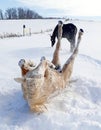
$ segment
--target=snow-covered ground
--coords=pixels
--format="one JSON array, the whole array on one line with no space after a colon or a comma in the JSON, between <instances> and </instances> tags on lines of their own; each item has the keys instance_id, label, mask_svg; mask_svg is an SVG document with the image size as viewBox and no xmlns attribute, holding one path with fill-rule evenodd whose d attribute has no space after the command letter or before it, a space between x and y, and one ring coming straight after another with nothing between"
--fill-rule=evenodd
<instances>
[{"instance_id":1,"label":"snow-covered ground","mask_svg":"<svg viewBox=\"0 0 101 130\"><path fill-rule=\"evenodd\" d=\"M18 20L8 21L2 20L4 21L0 21L0 34L9 33L18 33L22 34L22 28L25 23L27 29L31 28L31 32L42 32L34 35L17 38L10 38L0 39L0 99L0 130L101 130L101 21L70 21L73 23L79 28L81 28L85 31L79 48L79 53L75 61L73 71L71 78L74 82L73 82L57 96L53 98L49 104L47 104L47 111L39 115L36 114L29 111L28 103L23 99L22 92L20 85L14 81L14 77L20 77L20 69L18 65L18 61L22 58L26 59L30 59L37 63L39 62L41 56L46 56L47 59L51 60L55 47L51 48L50 37L51 32L43 32L54 28L58 21L59 20ZM61 62L63 65L70 54L69 49L69 44L66 39L62 39L62 45L60 53Z\"/></svg>"}]
</instances>

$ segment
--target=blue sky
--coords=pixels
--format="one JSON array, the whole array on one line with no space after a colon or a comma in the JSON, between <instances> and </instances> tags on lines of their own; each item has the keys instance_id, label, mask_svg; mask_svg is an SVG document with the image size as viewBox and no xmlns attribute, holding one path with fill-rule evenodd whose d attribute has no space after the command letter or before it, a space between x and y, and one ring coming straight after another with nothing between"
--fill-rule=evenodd
<instances>
[{"instance_id":1,"label":"blue sky","mask_svg":"<svg viewBox=\"0 0 101 130\"><path fill-rule=\"evenodd\" d=\"M8 8L15 7L24 7L29 8L35 11L41 15L45 17L46 16L64 17L67 16L101 16L101 8L100 6L101 0L1 0L0 3L0 9L4 10Z\"/></svg>"}]
</instances>

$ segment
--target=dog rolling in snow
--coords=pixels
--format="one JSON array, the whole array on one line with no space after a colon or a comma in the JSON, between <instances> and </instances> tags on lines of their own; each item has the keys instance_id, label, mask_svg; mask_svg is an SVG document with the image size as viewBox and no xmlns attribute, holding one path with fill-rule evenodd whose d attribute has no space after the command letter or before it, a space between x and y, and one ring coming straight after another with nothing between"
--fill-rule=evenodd
<instances>
[{"instance_id":1,"label":"dog rolling in snow","mask_svg":"<svg viewBox=\"0 0 101 130\"><path fill-rule=\"evenodd\" d=\"M59 32L57 44L54 52L52 61L50 62L44 57L41 58L39 65L34 68L24 60L20 60L19 63L21 69L22 77L20 78L15 78L16 81L22 84L23 88L24 88L23 90L24 96L28 103L31 111L40 113L44 111L46 107L45 106L50 97L54 92L59 91L64 88L65 88L69 81L73 70L73 66L76 55L77 56L79 44L81 40L81 37L83 33L83 31L81 28L78 34L77 44L73 52L69 58L65 63L63 66L63 68L61 68L59 56L60 46L61 43L62 25L60 22L58 25L58 32ZM23 67L25 69L22 69L22 65Z\"/></svg>"}]
</instances>

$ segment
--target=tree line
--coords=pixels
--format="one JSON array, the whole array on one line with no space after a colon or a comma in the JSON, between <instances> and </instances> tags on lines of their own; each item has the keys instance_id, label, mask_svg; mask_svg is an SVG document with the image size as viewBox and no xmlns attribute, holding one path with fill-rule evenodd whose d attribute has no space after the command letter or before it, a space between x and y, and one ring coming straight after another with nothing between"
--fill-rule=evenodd
<instances>
[{"instance_id":1,"label":"tree line","mask_svg":"<svg viewBox=\"0 0 101 130\"><path fill-rule=\"evenodd\" d=\"M0 8L0 20L7 19L39 19L43 18L43 17L39 15L39 14L32 10L24 8L18 7L20 8L10 8L6 9L4 13L3 12Z\"/></svg>"}]
</instances>

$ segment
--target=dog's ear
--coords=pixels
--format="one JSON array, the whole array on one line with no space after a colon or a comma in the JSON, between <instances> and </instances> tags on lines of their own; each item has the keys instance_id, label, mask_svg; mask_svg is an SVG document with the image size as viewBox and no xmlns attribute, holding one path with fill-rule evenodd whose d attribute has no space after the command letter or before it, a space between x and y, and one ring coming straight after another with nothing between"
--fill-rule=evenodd
<instances>
[{"instance_id":1,"label":"dog's ear","mask_svg":"<svg viewBox=\"0 0 101 130\"><path fill-rule=\"evenodd\" d=\"M26 80L23 78L14 78L15 81L19 83L22 83Z\"/></svg>"}]
</instances>

